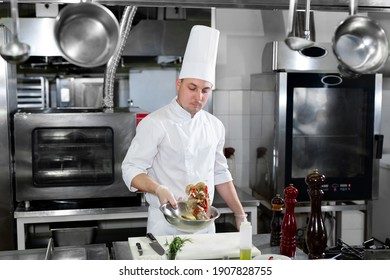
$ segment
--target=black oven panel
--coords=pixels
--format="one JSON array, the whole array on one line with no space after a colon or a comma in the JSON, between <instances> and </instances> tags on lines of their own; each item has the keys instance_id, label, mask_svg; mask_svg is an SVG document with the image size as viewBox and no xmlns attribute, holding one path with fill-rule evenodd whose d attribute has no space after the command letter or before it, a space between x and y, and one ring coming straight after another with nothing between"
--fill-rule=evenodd
<instances>
[{"instance_id":1,"label":"black oven panel","mask_svg":"<svg viewBox=\"0 0 390 280\"><path fill-rule=\"evenodd\" d=\"M112 184L114 180L114 134L112 128L108 127L65 127L61 128L37 128L32 131L32 162L33 180L34 186L39 187L87 185L101 185Z\"/></svg>"}]
</instances>

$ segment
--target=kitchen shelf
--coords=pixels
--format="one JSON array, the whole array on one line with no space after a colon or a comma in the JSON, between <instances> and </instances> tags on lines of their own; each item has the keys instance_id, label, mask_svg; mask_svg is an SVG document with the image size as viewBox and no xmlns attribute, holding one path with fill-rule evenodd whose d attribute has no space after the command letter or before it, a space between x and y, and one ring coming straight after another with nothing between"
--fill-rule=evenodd
<instances>
[{"instance_id":1,"label":"kitchen shelf","mask_svg":"<svg viewBox=\"0 0 390 280\"><path fill-rule=\"evenodd\" d=\"M42 109L48 107L49 99L48 82L46 78L40 77L30 77L26 78L17 78L17 109L28 108L37 108Z\"/></svg>"}]
</instances>

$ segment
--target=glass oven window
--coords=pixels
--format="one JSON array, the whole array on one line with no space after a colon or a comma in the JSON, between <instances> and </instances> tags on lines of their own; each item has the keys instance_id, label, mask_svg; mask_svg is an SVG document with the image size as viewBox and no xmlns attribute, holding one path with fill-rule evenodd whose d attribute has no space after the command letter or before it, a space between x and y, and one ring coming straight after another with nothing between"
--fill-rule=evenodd
<instances>
[{"instance_id":1,"label":"glass oven window","mask_svg":"<svg viewBox=\"0 0 390 280\"><path fill-rule=\"evenodd\" d=\"M113 130L109 127L83 127L71 128L67 127L65 128L38 128L33 130L32 135L33 182L36 187L95 185L105 185L113 183L114 179L114 141Z\"/></svg>"},{"instance_id":2,"label":"glass oven window","mask_svg":"<svg viewBox=\"0 0 390 280\"><path fill-rule=\"evenodd\" d=\"M362 89L356 88L347 89L343 88L302 88L296 87L293 92L292 145L292 178L304 178L314 169L318 169L329 177L355 177L365 175L366 170L366 158L371 156L367 154L367 117L368 108L366 92Z\"/></svg>"}]
</instances>

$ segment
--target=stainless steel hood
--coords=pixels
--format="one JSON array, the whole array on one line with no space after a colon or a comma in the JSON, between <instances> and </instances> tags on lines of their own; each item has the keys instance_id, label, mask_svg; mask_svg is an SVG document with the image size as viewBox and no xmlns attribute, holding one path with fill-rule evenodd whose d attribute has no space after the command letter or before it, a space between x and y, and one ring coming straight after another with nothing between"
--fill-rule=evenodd
<instances>
[{"instance_id":1,"label":"stainless steel hood","mask_svg":"<svg viewBox=\"0 0 390 280\"><path fill-rule=\"evenodd\" d=\"M313 47L306 49L306 52L292 50L282 41L277 41L273 42L267 43L264 49L262 57L262 62L263 72L267 73L272 72L315 72L320 73L333 72L337 72L338 62L332 51L332 47L331 43L316 43Z\"/></svg>"},{"instance_id":2,"label":"stainless steel hood","mask_svg":"<svg viewBox=\"0 0 390 280\"><path fill-rule=\"evenodd\" d=\"M184 54L190 31L192 27L195 23L191 21L177 20L142 20L131 30L127 40L125 49L123 53L124 56L183 56Z\"/></svg>"},{"instance_id":3,"label":"stainless steel hood","mask_svg":"<svg viewBox=\"0 0 390 280\"><path fill-rule=\"evenodd\" d=\"M197 24L197 21L174 20L142 20L131 30L122 56L183 56L190 31L193 25ZM30 45L31 49L30 56L63 56L57 45L54 36L54 30L55 18L20 18L20 40ZM11 27L11 22L9 18L2 18L0 22L9 28Z\"/></svg>"},{"instance_id":4,"label":"stainless steel hood","mask_svg":"<svg viewBox=\"0 0 390 280\"><path fill-rule=\"evenodd\" d=\"M338 62L333 52L332 45L331 43L317 43L312 47L302 51L294 51L288 48L286 44L282 41L273 41L275 42L270 42L265 45L262 56L262 68L264 73L279 72L304 72L323 73L338 72ZM385 77L390 77L390 60L388 60L382 69L377 72L380 73ZM389 32L390 30L390 24L389 26Z\"/></svg>"}]
</instances>

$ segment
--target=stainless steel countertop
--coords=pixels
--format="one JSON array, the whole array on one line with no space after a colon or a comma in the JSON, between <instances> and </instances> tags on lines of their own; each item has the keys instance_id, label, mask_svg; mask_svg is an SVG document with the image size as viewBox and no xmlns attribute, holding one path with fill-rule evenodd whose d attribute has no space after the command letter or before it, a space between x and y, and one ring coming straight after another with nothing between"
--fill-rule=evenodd
<instances>
[{"instance_id":1,"label":"stainless steel countertop","mask_svg":"<svg viewBox=\"0 0 390 280\"><path fill-rule=\"evenodd\" d=\"M128 213L130 212L135 213L146 213L148 210L148 205L147 204L140 206L119 207L101 208L72 209L50 210L42 210L33 211L27 210L20 206L17 207L14 213L14 218L24 218L61 216L68 216L91 215L103 215L107 214ZM237 187L237 193L239 198L241 202L244 207L256 207L260 205L260 201ZM216 208L226 208L227 206L217 192L216 192L213 204Z\"/></svg>"},{"instance_id":2,"label":"stainless steel countertop","mask_svg":"<svg viewBox=\"0 0 390 280\"><path fill-rule=\"evenodd\" d=\"M256 234L258 235L253 235L252 240L253 245L261 251L261 254L280 254L279 246L273 247L270 246L270 234ZM112 252L112 258L116 260L129 260L133 259L130 252L129 243L126 241L122 241L118 242L113 242ZM297 247L295 260L307 260L308 256L301 250Z\"/></svg>"},{"instance_id":3,"label":"stainless steel countertop","mask_svg":"<svg viewBox=\"0 0 390 280\"><path fill-rule=\"evenodd\" d=\"M0 251L0 260L45 260L46 248L39 248L37 249L16 250L4 251ZM108 248L105 244L92 244L88 245L76 246L71 246L55 247L58 248L85 248L87 255L87 260L109 260L110 256Z\"/></svg>"}]
</instances>

